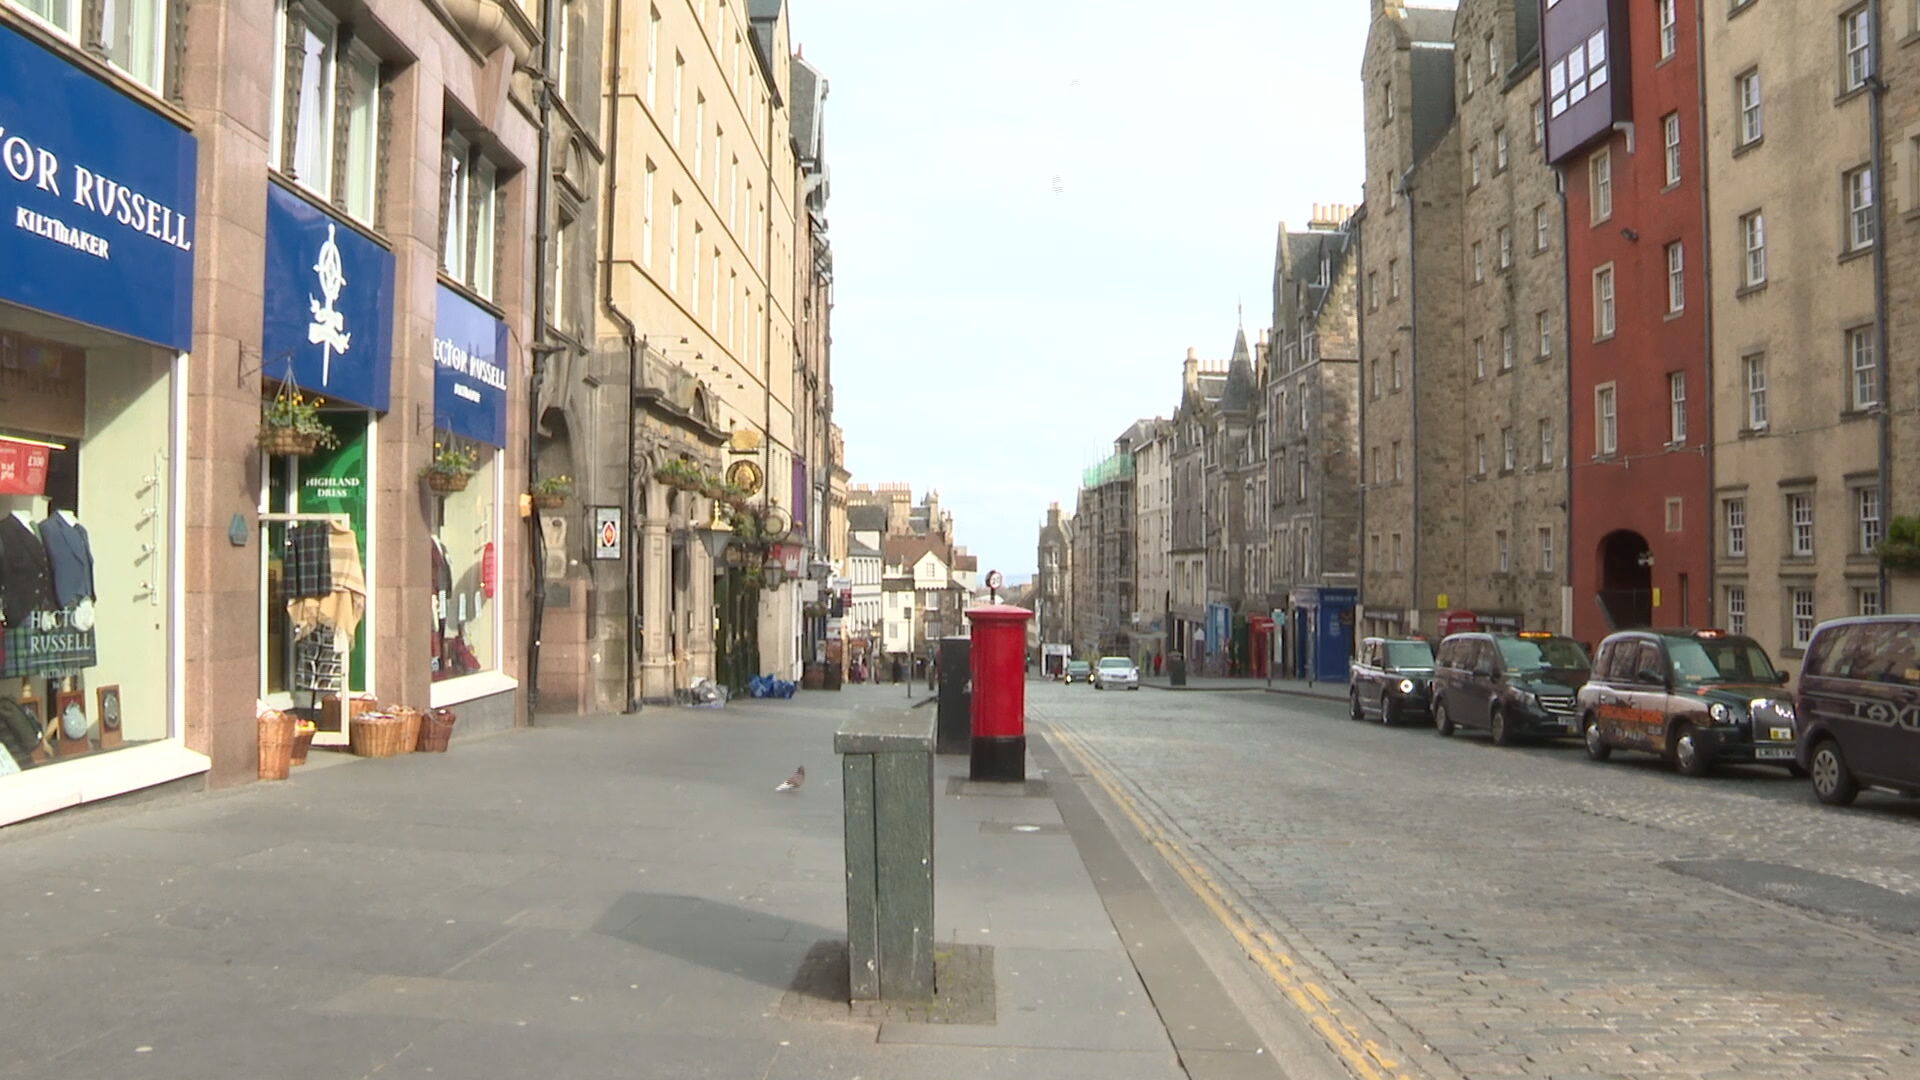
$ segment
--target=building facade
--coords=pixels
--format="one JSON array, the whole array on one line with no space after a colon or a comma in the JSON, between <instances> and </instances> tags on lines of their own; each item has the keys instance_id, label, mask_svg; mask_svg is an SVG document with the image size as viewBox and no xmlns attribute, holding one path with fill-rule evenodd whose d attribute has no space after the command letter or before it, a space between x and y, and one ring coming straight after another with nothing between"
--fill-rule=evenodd
<instances>
[{"instance_id":1,"label":"building facade","mask_svg":"<svg viewBox=\"0 0 1920 1080\"><path fill-rule=\"evenodd\" d=\"M1064 514L1058 502L1049 506L1046 520L1039 531L1036 553L1036 572L1033 600L1040 645L1070 645L1075 640L1072 622L1073 562L1072 517Z\"/></svg>"},{"instance_id":2,"label":"building facade","mask_svg":"<svg viewBox=\"0 0 1920 1080\"><path fill-rule=\"evenodd\" d=\"M1190 347L1183 362L1181 399L1171 421L1172 436L1169 455L1171 535L1170 556L1172 598L1167 621L1171 650L1181 653L1192 671L1203 671L1209 648L1209 583L1216 572L1210 569L1214 544L1210 512L1217 515L1219 495L1210 489L1208 471L1216 453L1216 408L1227 383L1225 370L1203 370L1196 350Z\"/></svg>"},{"instance_id":3,"label":"building facade","mask_svg":"<svg viewBox=\"0 0 1920 1080\"><path fill-rule=\"evenodd\" d=\"M1172 427L1167 421L1157 418L1140 423L1138 437L1133 441L1135 522L1133 527L1135 580L1133 657L1148 668L1156 655L1163 656L1168 647L1167 614L1171 604L1171 473Z\"/></svg>"}]
</instances>

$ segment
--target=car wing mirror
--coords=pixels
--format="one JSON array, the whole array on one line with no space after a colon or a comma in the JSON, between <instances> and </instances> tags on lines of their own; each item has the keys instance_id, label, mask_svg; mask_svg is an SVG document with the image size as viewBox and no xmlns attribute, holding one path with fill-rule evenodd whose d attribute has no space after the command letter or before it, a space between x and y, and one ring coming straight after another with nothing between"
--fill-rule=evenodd
<instances>
[{"instance_id":1,"label":"car wing mirror","mask_svg":"<svg viewBox=\"0 0 1920 1080\"><path fill-rule=\"evenodd\" d=\"M1775 680L1778 685L1786 686L1790 681L1790 674L1785 671L1780 671L1775 673Z\"/></svg>"}]
</instances>

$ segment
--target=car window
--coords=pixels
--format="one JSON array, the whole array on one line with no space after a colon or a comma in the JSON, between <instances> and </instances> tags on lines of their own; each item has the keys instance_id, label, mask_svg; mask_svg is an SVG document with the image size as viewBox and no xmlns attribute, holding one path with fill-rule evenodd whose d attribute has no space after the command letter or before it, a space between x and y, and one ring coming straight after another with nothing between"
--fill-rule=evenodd
<instances>
[{"instance_id":1,"label":"car window","mask_svg":"<svg viewBox=\"0 0 1920 1080\"><path fill-rule=\"evenodd\" d=\"M1393 642L1385 645L1387 663L1397 669L1420 670L1432 669L1434 662L1431 648L1426 642Z\"/></svg>"},{"instance_id":2,"label":"car window","mask_svg":"<svg viewBox=\"0 0 1920 1080\"><path fill-rule=\"evenodd\" d=\"M1549 668L1585 671L1591 666L1584 649L1577 642L1563 638L1498 638L1498 648L1508 670L1514 672L1525 672Z\"/></svg>"},{"instance_id":3,"label":"car window","mask_svg":"<svg viewBox=\"0 0 1920 1080\"><path fill-rule=\"evenodd\" d=\"M1823 636L1823 661L1821 672L1835 677L1916 686L1920 686L1920 627L1906 623L1864 623L1838 627Z\"/></svg>"},{"instance_id":4,"label":"car window","mask_svg":"<svg viewBox=\"0 0 1920 1080\"><path fill-rule=\"evenodd\" d=\"M1704 640L1669 638L1666 643L1674 678L1690 683L1773 682L1776 678L1775 671L1763 648L1751 640L1734 638Z\"/></svg>"},{"instance_id":5,"label":"car window","mask_svg":"<svg viewBox=\"0 0 1920 1080\"><path fill-rule=\"evenodd\" d=\"M1617 663L1621 672L1620 678L1628 682L1644 684L1643 673L1661 671L1663 662L1658 647L1650 642L1636 640L1623 645L1623 654Z\"/></svg>"},{"instance_id":6,"label":"car window","mask_svg":"<svg viewBox=\"0 0 1920 1080\"><path fill-rule=\"evenodd\" d=\"M1621 670L1620 659L1631 651L1630 642L1612 641L1603 641L1597 653L1593 668L1593 677L1602 680L1624 678L1628 673Z\"/></svg>"},{"instance_id":7,"label":"car window","mask_svg":"<svg viewBox=\"0 0 1920 1080\"><path fill-rule=\"evenodd\" d=\"M1100 659L1099 666L1102 670L1126 670L1132 666L1132 662L1125 658L1109 657Z\"/></svg>"}]
</instances>

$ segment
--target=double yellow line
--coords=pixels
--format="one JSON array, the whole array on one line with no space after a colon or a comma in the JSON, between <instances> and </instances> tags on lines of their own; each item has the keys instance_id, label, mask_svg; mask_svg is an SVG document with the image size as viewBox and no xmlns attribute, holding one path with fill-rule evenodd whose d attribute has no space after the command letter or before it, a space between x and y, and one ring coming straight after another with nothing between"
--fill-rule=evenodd
<instances>
[{"instance_id":1,"label":"double yellow line","mask_svg":"<svg viewBox=\"0 0 1920 1080\"><path fill-rule=\"evenodd\" d=\"M1136 804L1097 761L1078 736L1052 724L1049 731L1116 804L1146 842L1154 848L1335 1053L1359 1080L1412 1080L1382 1044L1364 1034L1342 1016L1331 994L1309 978L1272 933L1263 929L1235 903L1195 856L1140 812Z\"/></svg>"}]
</instances>

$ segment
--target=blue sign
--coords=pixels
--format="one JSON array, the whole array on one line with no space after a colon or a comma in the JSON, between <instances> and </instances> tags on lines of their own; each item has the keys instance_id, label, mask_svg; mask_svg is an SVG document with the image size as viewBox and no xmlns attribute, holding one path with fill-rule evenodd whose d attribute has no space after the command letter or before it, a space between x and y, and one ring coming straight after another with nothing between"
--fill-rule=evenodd
<instances>
[{"instance_id":1,"label":"blue sign","mask_svg":"<svg viewBox=\"0 0 1920 1080\"><path fill-rule=\"evenodd\" d=\"M262 372L271 379L290 379L302 389L381 412L389 407L394 259L390 251L298 195L272 182L268 183Z\"/></svg>"},{"instance_id":2,"label":"blue sign","mask_svg":"<svg viewBox=\"0 0 1920 1080\"><path fill-rule=\"evenodd\" d=\"M197 141L172 122L6 26L0 24L0 299L179 351L191 349L193 234Z\"/></svg>"},{"instance_id":3,"label":"blue sign","mask_svg":"<svg viewBox=\"0 0 1920 1080\"><path fill-rule=\"evenodd\" d=\"M445 284L438 287L433 349L435 385L435 426L464 437L499 448L506 445L507 389L507 325Z\"/></svg>"}]
</instances>

